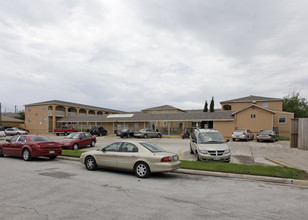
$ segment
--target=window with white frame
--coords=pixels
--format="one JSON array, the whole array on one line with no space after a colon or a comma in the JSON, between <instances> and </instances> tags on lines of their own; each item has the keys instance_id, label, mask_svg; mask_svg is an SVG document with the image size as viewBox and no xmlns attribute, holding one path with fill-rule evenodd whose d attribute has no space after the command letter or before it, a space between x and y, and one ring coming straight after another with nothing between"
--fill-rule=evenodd
<instances>
[{"instance_id":1,"label":"window with white frame","mask_svg":"<svg viewBox=\"0 0 308 220\"><path fill-rule=\"evenodd\" d=\"M287 120L286 116L279 116L278 119L278 123L280 124L284 124L288 121Z\"/></svg>"},{"instance_id":2,"label":"window with white frame","mask_svg":"<svg viewBox=\"0 0 308 220\"><path fill-rule=\"evenodd\" d=\"M263 102L265 103L262 103L262 107L267 108L269 107L269 104L267 102Z\"/></svg>"},{"instance_id":3,"label":"window with white frame","mask_svg":"<svg viewBox=\"0 0 308 220\"><path fill-rule=\"evenodd\" d=\"M255 119L256 118L256 114L251 114L251 119Z\"/></svg>"}]
</instances>

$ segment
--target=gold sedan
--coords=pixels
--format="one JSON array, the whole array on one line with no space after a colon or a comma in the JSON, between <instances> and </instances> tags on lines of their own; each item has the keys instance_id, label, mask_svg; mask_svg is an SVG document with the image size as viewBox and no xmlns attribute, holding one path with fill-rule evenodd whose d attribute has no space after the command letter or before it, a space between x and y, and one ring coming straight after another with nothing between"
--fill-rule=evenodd
<instances>
[{"instance_id":1,"label":"gold sedan","mask_svg":"<svg viewBox=\"0 0 308 220\"><path fill-rule=\"evenodd\" d=\"M181 163L177 154L167 152L153 143L138 141L132 141L128 142L116 142L109 145L101 149L94 151L89 151L82 154L80 158L80 162L85 165L88 170L95 170L99 167L107 167L134 171L137 177L141 178L145 178L149 176L153 172L166 172L175 170L181 167Z\"/></svg>"}]
</instances>

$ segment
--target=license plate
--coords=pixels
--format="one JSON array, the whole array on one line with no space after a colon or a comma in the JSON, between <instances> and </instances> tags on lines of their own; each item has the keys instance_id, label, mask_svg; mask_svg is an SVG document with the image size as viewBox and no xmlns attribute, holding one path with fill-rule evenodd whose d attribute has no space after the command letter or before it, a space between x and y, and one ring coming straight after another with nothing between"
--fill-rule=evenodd
<instances>
[{"instance_id":1,"label":"license plate","mask_svg":"<svg viewBox=\"0 0 308 220\"><path fill-rule=\"evenodd\" d=\"M54 154L56 152L52 151L49 151L50 154Z\"/></svg>"},{"instance_id":2,"label":"license plate","mask_svg":"<svg viewBox=\"0 0 308 220\"><path fill-rule=\"evenodd\" d=\"M220 160L220 157L215 157L214 160Z\"/></svg>"},{"instance_id":3,"label":"license plate","mask_svg":"<svg viewBox=\"0 0 308 220\"><path fill-rule=\"evenodd\" d=\"M239 136L235 136L238 138L239 138Z\"/></svg>"}]
</instances>

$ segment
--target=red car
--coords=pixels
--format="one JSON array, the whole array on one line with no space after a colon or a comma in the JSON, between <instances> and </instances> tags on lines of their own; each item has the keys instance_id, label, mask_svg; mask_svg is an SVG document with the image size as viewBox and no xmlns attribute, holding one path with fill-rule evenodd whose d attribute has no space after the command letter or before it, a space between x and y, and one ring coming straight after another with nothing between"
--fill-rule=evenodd
<instances>
[{"instance_id":1,"label":"red car","mask_svg":"<svg viewBox=\"0 0 308 220\"><path fill-rule=\"evenodd\" d=\"M33 157L37 157L41 156L48 157L51 159L55 159L59 154L60 156L62 152L61 145L58 143L53 141L47 137L43 136L35 135L17 135L9 139L7 139L5 143L0 143L0 157L5 155L10 156L14 156L23 157L24 160L27 161L31 160Z\"/></svg>"},{"instance_id":2,"label":"red car","mask_svg":"<svg viewBox=\"0 0 308 220\"><path fill-rule=\"evenodd\" d=\"M94 147L96 142L96 137L91 135L91 134L84 132L74 132L76 133L72 133L65 137L63 140L59 141L63 149L70 149L77 150L81 147L89 146Z\"/></svg>"}]
</instances>

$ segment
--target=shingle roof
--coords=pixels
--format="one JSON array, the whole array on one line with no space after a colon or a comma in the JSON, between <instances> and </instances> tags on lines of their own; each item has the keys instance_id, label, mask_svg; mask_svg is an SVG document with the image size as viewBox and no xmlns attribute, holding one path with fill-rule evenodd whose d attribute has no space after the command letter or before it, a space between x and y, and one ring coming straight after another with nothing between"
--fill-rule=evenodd
<instances>
[{"instance_id":1,"label":"shingle roof","mask_svg":"<svg viewBox=\"0 0 308 220\"><path fill-rule=\"evenodd\" d=\"M273 98L257 96L250 95L250 96L234 99L220 102L222 105L222 103L235 102L244 102L261 101L283 101L283 99L279 98Z\"/></svg>"},{"instance_id":2,"label":"shingle roof","mask_svg":"<svg viewBox=\"0 0 308 220\"><path fill-rule=\"evenodd\" d=\"M267 111L275 114L277 112L275 111L270 109L264 108L260 106L253 104L251 105L250 105L239 110L232 113L232 115L234 115L240 112L253 107L261 109L265 111Z\"/></svg>"},{"instance_id":3,"label":"shingle roof","mask_svg":"<svg viewBox=\"0 0 308 220\"><path fill-rule=\"evenodd\" d=\"M185 111L178 108L172 107L174 106L166 105L161 105L163 106L159 106L146 109L142 110L143 111L147 111L151 110L155 111L160 110L178 110L183 112Z\"/></svg>"},{"instance_id":4,"label":"shingle roof","mask_svg":"<svg viewBox=\"0 0 308 220\"><path fill-rule=\"evenodd\" d=\"M20 123L24 123L24 121L19 119L14 118L2 115L1 118L2 122L11 122Z\"/></svg>"},{"instance_id":5,"label":"shingle roof","mask_svg":"<svg viewBox=\"0 0 308 220\"><path fill-rule=\"evenodd\" d=\"M234 120L233 116L231 111L223 111L219 112L211 112L189 113L178 113L160 114L138 113L133 114L133 116L129 117L124 117L108 118L108 115L79 115L66 117L57 121L60 122L134 122L157 121L227 121Z\"/></svg>"},{"instance_id":6,"label":"shingle roof","mask_svg":"<svg viewBox=\"0 0 308 220\"><path fill-rule=\"evenodd\" d=\"M58 100L49 100L51 101L47 101L35 103L25 105L25 106L29 106L46 105L62 105L71 107L84 108L92 110L96 110L100 111L116 113L124 113L126 112L112 109L104 108L93 106L76 103L69 102Z\"/></svg>"}]
</instances>

